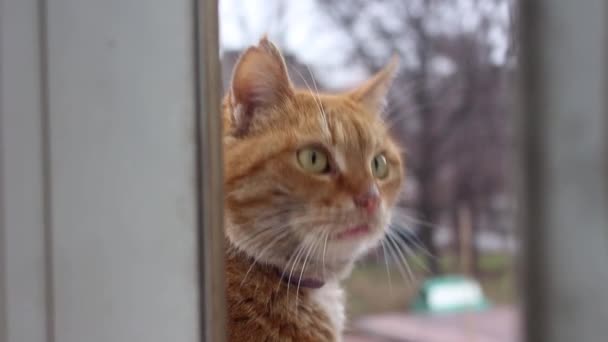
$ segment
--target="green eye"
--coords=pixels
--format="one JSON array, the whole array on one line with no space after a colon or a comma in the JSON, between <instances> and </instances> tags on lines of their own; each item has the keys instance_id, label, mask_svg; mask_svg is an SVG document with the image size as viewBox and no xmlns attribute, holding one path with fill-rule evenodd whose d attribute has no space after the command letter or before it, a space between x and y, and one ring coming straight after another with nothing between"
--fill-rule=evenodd
<instances>
[{"instance_id":1,"label":"green eye","mask_svg":"<svg viewBox=\"0 0 608 342\"><path fill-rule=\"evenodd\" d=\"M324 173L329 171L329 165L328 158L325 152L317 148L305 148L298 151L297 156L298 161L300 165L305 171L313 173Z\"/></svg>"},{"instance_id":2,"label":"green eye","mask_svg":"<svg viewBox=\"0 0 608 342\"><path fill-rule=\"evenodd\" d=\"M371 164L372 172L375 177L379 179L383 179L387 177L388 175L388 166L387 161L384 155L382 154L377 154L373 159Z\"/></svg>"}]
</instances>

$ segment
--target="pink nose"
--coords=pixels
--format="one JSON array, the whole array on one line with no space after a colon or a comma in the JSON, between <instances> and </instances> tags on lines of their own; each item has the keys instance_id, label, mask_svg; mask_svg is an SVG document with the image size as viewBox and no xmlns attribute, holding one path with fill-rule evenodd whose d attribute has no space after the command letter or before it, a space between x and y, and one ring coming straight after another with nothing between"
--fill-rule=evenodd
<instances>
[{"instance_id":1,"label":"pink nose","mask_svg":"<svg viewBox=\"0 0 608 342\"><path fill-rule=\"evenodd\" d=\"M353 198L355 205L359 208L366 210L368 214L373 214L379 205L380 199L379 192L377 186L373 185L366 191L358 195Z\"/></svg>"}]
</instances>

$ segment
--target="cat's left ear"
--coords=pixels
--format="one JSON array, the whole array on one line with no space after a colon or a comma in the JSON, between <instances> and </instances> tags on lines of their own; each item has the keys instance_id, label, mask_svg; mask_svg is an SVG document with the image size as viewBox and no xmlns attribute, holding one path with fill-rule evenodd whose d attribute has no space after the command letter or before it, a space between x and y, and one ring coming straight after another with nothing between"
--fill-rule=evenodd
<instances>
[{"instance_id":1,"label":"cat's left ear","mask_svg":"<svg viewBox=\"0 0 608 342\"><path fill-rule=\"evenodd\" d=\"M234 68L231 88L231 100L234 107L233 118L235 130L241 134L247 131L255 116L266 109L274 107L293 96L293 88L287 70L285 61L278 48L264 36L257 45L249 48L242 54Z\"/></svg>"},{"instance_id":2,"label":"cat's left ear","mask_svg":"<svg viewBox=\"0 0 608 342\"><path fill-rule=\"evenodd\" d=\"M386 66L357 88L348 94L356 101L360 103L368 110L374 113L382 113L386 107L387 101L387 95L393 80L396 76L399 64L399 59L395 54Z\"/></svg>"}]
</instances>

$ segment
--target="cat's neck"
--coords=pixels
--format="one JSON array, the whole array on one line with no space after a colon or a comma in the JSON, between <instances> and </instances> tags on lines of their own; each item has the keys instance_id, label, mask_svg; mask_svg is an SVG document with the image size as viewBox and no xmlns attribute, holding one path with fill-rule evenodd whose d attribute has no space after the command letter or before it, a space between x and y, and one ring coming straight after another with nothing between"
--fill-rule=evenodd
<instances>
[{"instance_id":1,"label":"cat's neck","mask_svg":"<svg viewBox=\"0 0 608 342\"><path fill-rule=\"evenodd\" d=\"M344 323L344 308L342 291L336 279L331 281L319 288L305 287L298 283L284 281L277 269L272 266L256 263L249 257L229 244L226 250L226 275L228 304L231 309L229 321L234 336L233 340L240 340L251 339L250 335L238 335L240 325L250 321L252 317L265 322L266 328L279 334L282 340L307 341L340 341ZM243 328L243 334L251 334L250 328ZM288 329L284 327L293 327Z\"/></svg>"},{"instance_id":2,"label":"cat's neck","mask_svg":"<svg viewBox=\"0 0 608 342\"><path fill-rule=\"evenodd\" d=\"M284 283L300 288L318 289L323 287L325 285L325 281L322 279L314 277L291 277L287 274L284 274L279 268L275 268L275 271L281 275L281 278Z\"/></svg>"},{"instance_id":3,"label":"cat's neck","mask_svg":"<svg viewBox=\"0 0 608 342\"><path fill-rule=\"evenodd\" d=\"M228 246L226 254L226 262L239 269L239 273L242 274L242 283L238 286L243 286L248 283L253 283L260 282L264 284L270 282L276 286L276 291L287 290L296 291L310 289L320 289L325 285L325 281L319 277L309 276L294 271L288 268L282 269L276 266L261 263L233 246L228 240L227 242Z\"/></svg>"}]
</instances>

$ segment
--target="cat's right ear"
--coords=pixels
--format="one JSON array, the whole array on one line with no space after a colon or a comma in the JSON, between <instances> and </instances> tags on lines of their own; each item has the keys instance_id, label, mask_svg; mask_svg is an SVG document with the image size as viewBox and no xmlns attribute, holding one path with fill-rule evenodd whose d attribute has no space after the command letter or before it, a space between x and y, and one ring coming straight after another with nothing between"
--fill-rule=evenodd
<instances>
[{"instance_id":1,"label":"cat's right ear","mask_svg":"<svg viewBox=\"0 0 608 342\"><path fill-rule=\"evenodd\" d=\"M399 66L399 59L395 54L386 66L358 88L351 92L351 97L360 103L372 113L383 113L386 106L388 93Z\"/></svg>"},{"instance_id":2,"label":"cat's right ear","mask_svg":"<svg viewBox=\"0 0 608 342\"><path fill-rule=\"evenodd\" d=\"M232 103L233 113L232 122L234 126L234 132L241 135L246 133L253 120L253 116L261 110L272 107L294 95L284 59L276 46L265 37L260 40L259 45L248 48L241 56L237 62L233 72L230 99Z\"/></svg>"}]
</instances>

